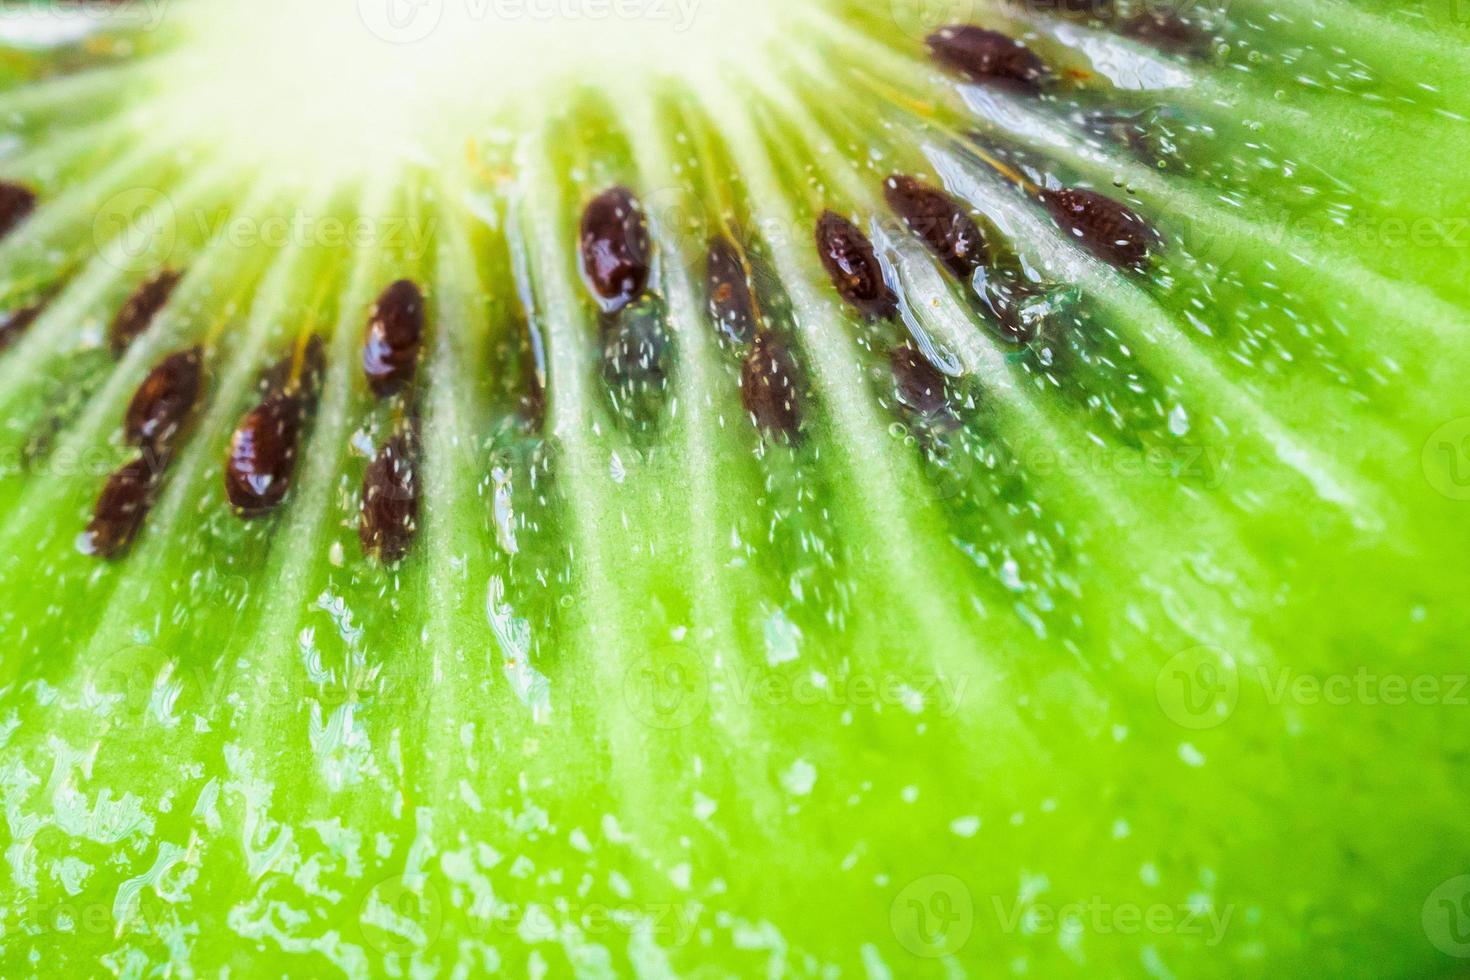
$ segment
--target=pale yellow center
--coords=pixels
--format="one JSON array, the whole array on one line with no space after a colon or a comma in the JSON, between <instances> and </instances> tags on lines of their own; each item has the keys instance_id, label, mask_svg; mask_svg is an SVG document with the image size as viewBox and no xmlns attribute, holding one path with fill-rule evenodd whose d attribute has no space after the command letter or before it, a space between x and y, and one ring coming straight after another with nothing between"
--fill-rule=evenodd
<instances>
[{"instance_id":1,"label":"pale yellow center","mask_svg":"<svg viewBox=\"0 0 1470 980\"><path fill-rule=\"evenodd\" d=\"M582 83L625 94L653 80L674 76L694 86L722 84L723 73L732 68L750 70L780 28L792 0L209 0L185 9L186 55L171 65L162 123L246 158L283 157L304 166L324 165L339 171L371 169L432 148L442 139L460 142L511 117L528 118L553 112L568 83Z\"/></svg>"}]
</instances>

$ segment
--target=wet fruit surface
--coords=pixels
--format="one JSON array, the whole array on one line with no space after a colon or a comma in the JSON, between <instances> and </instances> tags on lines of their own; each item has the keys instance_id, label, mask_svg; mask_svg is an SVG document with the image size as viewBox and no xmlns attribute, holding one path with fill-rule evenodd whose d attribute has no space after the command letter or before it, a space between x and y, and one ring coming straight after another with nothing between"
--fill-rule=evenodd
<instances>
[{"instance_id":1,"label":"wet fruit surface","mask_svg":"<svg viewBox=\"0 0 1470 980\"><path fill-rule=\"evenodd\" d=\"M1208 50L1182 50L1129 26L1146 4L978 5L846 0L705 0L691 17L481 17L461 4L419 4L408 18L358 5L263 1L7 9L0 18L2 179L35 191L34 212L0 241L0 311L47 304L0 359L0 976L1053 977L1439 977L1462 963L1470 741L1459 689L1470 619L1470 404L1470 256L1455 222L1470 211L1470 68L1452 4L1281 4L1175 9L1210 32ZM141 286L166 268L189 271L166 298Z\"/></svg>"}]
</instances>

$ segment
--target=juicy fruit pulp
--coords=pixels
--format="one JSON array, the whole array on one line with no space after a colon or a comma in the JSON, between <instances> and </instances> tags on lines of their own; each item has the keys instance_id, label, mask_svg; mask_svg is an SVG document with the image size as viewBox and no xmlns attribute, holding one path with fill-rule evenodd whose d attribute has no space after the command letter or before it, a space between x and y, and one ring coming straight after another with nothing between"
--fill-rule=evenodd
<instances>
[{"instance_id":1,"label":"juicy fruit pulp","mask_svg":"<svg viewBox=\"0 0 1470 980\"><path fill-rule=\"evenodd\" d=\"M1444 11L1310 4L1176 14L1119 3L938 21L926 4L715 4L691 25L562 23L548 46L530 23L497 33L447 4L438 33L276 0L239 12L200 2L142 30L131 4L78 40L16 43L0 66L9 139L0 158L0 400L0 854L0 972L610 975L1419 975L1452 970L1470 848L1465 813L1466 389L1470 187L1449 177L1470 148L1465 28Z\"/></svg>"}]
</instances>

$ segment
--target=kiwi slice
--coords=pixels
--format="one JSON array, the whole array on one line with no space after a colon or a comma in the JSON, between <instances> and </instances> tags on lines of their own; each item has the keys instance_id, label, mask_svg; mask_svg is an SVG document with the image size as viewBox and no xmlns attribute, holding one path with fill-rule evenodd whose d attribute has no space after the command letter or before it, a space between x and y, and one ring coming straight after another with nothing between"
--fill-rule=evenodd
<instances>
[{"instance_id":1,"label":"kiwi slice","mask_svg":"<svg viewBox=\"0 0 1470 980\"><path fill-rule=\"evenodd\" d=\"M10 10L0 27L0 872L0 975L974 976L1450 976L1470 957L1466 640L1470 633L1470 232L1468 27L1451 4L1007 5L812 0L528 6L140 2Z\"/></svg>"}]
</instances>

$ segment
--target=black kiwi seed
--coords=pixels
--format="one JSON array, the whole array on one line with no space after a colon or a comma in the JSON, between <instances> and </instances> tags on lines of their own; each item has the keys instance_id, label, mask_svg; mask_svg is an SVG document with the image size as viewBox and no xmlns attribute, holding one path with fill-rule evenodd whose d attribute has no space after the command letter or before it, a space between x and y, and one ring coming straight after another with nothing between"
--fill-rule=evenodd
<instances>
[{"instance_id":1,"label":"black kiwi seed","mask_svg":"<svg viewBox=\"0 0 1470 980\"><path fill-rule=\"evenodd\" d=\"M0 237L5 236L33 212L36 204L36 194L24 185L6 181L0 181Z\"/></svg>"},{"instance_id":2,"label":"black kiwi seed","mask_svg":"<svg viewBox=\"0 0 1470 980\"><path fill-rule=\"evenodd\" d=\"M1028 344L1037 339L1041 331L1041 324L1035 316L1028 312L1030 303L1038 296L1038 288L1014 275L997 270L976 283L976 291L985 310L990 314L989 322L1002 339L1018 344Z\"/></svg>"},{"instance_id":3,"label":"black kiwi seed","mask_svg":"<svg viewBox=\"0 0 1470 980\"><path fill-rule=\"evenodd\" d=\"M0 317L0 351L6 350L19 340L36 320L43 309L43 304L37 303L10 312Z\"/></svg>"},{"instance_id":4,"label":"black kiwi seed","mask_svg":"<svg viewBox=\"0 0 1470 980\"><path fill-rule=\"evenodd\" d=\"M286 497L294 474L301 430L307 412L300 395L277 392L270 395L241 419L231 438L224 475L227 497L238 516L249 518L262 516L274 510Z\"/></svg>"},{"instance_id":5,"label":"black kiwi seed","mask_svg":"<svg viewBox=\"0 0 1470 980\"><path fill-rule=\"evenodd\" d=\"M282 358L263 374L259 385L262 396L285 392L289 389L298 389L308 394L314 400L321 390L326 368L325 345L320 335L313 334L308 340L303 350L300 371L296 371L296 357L294 352Z\"/></svg>"},{"instance_id":6,"label":"black kiwi seed","mask_svg":"<svg viewBox=\"0 0 1470 980\"><path fill-rule=\"evenodd\" d=\"M1077 188L1064 188L1059 190L1044 189L1040 192L1042 200L1059 226L1068 232L1098 258L1114 266L1140 271L1147 269L1153 251L1161 243L1158 234L1140 215L1113 199L1093 191Z\"/></svg>"},{"instance_id":7,"label":"black kiwi seed","mask_svg":"<svg viewBox=\"0 0 1470 980\"><path fill-rule=\"evenodd\" d=\"M634 385L657 385L666 380L669 370L668 361L672 339L665 322L667 313L663 302L655 296L648 294L616 316L604 318L603 327L603 364L605 380L615 387Z\"/></svg>"},{"instance_id":8,"label":"black kiwi seed","mask_svg":"<svg viewBox=\"0 0 1470 980\"><path fill-rule=\"evenodd\" d=\"M977 269L989 262L990 252L982 232L968 212L947 194L911 176L893 175L885 183L885 196L890 206L914 234L918 236L955 276L968 281Z\"/></svg>"},{"instance_id":9,"label":"black kiwi seed","mask_svg":"<svg viewBox=\"0 0 1470 980\"><path fill-rule=\"evenodd\" d=\"M709 243L706 276L709 310L720 332L731 341L742 346L750 342L756 330L758 317L744 259L738 246L725 235L714 237Z\"/></svg>"},{"instance_id":10,"label":"black kiwi seed","mask_svg":"<svg viewBox=\"0 0 1470 980\"><path fill-rule=\"evenodd\" d=\"M371 309L363 352L363 366L373 392L380 398L389 396L403 389L414 378L423 338L425 319L425 303L423 293L414 282L405 279L396 281L384 290Z\"/></svg>"},{"instance_id":11,"label":"black kiwi seed","mask_svg":"<svg viewBox=\"0 0 1470 980\"><path fill-rule=\"evenodd\" d=\"M398 562L408 553L417 530L418 512L417 441L412 431L405 431L390 439L381 449L364 474L359 531L361 546L366 555L375 556L386 565Z\"/></svg>"},{"instance_id":12,"label":"black kiwi seed","mask_svg":"<svg viewBox=\"0 0 1470 980\"><path fill-rule=\"evenodd\" d=\"M898 298L888 286L871 242L852 222L832 211L826 211L818 221L816 237L820 258L834 285L842 297L862 313L887 320L897 314Z\"/></svg>"},{"instance_id":13,"label":"black kiwi seed","mask_svg":"<svg viewBox=\"0 0 1470 980\"><path fill-rule=\"evenodd\" d=\"M932 424L952 421L954 417L947 389L945 376L916 348L908 343L890 350L890 363L898 401L911 415L924 422Z\"/></svg>"},{"instance_id":14,"label":"black kiwi seed","mask_svg":"<svg viewBox=\"0 0 1470 980\"><path fill-rule=\"evenodd\" d=\"M183 277L181 272L166 269L158 273L151 279L139 286L127 300L114 319L110 331L110 345L114 355L119 356L127 350L135 339L148 329L156 316L168 302L172 293Z\"/></svg>"},{"instance_id":15,"label":"black kiwi seed","mask_svg":"<svg viewBox=\"0 0 1470 980\"><path fill-rule=\"evenodd\" d=\"M164 458L170 455L171 443L193 410L201 390L203 370L202 351L198 346L168 355L153 369L137 390L126 413L125 438L130 445L152 450Z\"/></svg>"},{"instance_id":16,"label":"black kiwi seed","mask_svg":"<svg viewBox=\"0 0 1470 980\"><path fill-rule=\"evenodd\" d=\"M646 288L650 277L651 243L643 208L635 195L626 187L615 187L600 194L589 203L582 217L580 241L583 271L604 312L609 314L618 312L639 297Z\"/></svg>"},{"instance_id":17,"label":"black kiwi seed","mask_svg":"<svg viewBox=\"0 0 1470 980\"><path fill-rule=\"evenodd\" d=\"M1150 8L1142 11L1122 22L1118 29L1123 35L1175 54L1201 54L1208 51L1211 41L1210 33L1200 25L1183 17L1175 10Z\"/></svg>"},{"instance_id":18,"label":"black kiwi seed","mask_svg":"<svg viewBox=\"0 0 1470 980\"><path fill-rule=\"evenodd\" d=\"M663 301L657 294L648 293L619 313L601 317L602 362L601 370L613 407L620 417L637 429L647 430L655 426L668 400L668 382L673 370L674 340L667 323L668 312Z\"/></svg>"},{"instance_id":19,"label":"black kiwi seed","mask_svg":"<svg viewBox=\"0 0 1470 980\"><path fill-rule=\"evenodd\" d=\"M760 331L743 362L741 380L742 402L758 428L771 437L783 437L792 442L797 441L802 422L802 402L798 387L799 369L789 348L778 336L767 331Z\"/></svg>"},{"instance_id":20,"label":"black kiwi seed","mask_svg":"<svg viewBox=\"0 0 1470 980\"><path fill-rule=\"evenodd\" d=\"M290 489L296 466L302 432L315 410L325 369L324 347L320 337L313 335L302 354L302 362L298 373L294 355L284 358L267 375L265 398L241 419L232 435L224 475L227 496L233 509L242 519L267 515L282 503Z\"/></svg>"},{"instance_id":21,"label":"black kiwi seed","mask_svg":"<svg viewBox=\"0 0 1470 980\"><path fill-rule=\"evenodd\" d=\"M1002 33L972 25L957 25L943 28L928 37L927 43L932 56L937 62L977 83L995 82L1034 91L1049 73L1047 66L1037 55L1020 42Z\"/></svg>"},{"instance_id":22,"label":"black kiwi seed","mask_svg":"<svg viewBox=\"0 0 1470 980\"><path fill-rule=\"evenodd\" d=\"M94 517L78 540L78 547L83 553L107 559L117 557L129 547L154 503L159 483L160 469L145 453L113 473L104 486L94 507Z\"/></svg>"}]
</instances>

